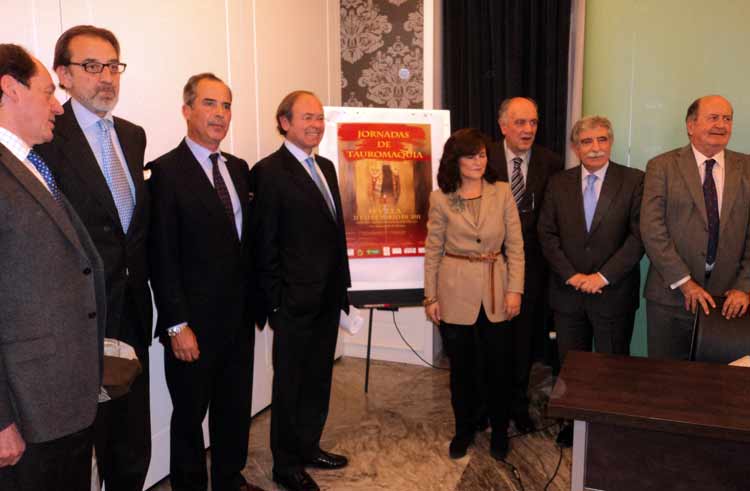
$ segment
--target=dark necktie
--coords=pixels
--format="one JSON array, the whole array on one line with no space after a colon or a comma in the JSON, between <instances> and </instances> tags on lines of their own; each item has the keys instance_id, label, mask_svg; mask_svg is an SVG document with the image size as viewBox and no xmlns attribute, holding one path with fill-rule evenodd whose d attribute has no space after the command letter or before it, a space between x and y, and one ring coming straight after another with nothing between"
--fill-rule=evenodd
<instances>
[{"instance_id":1,"label":"dark necktie","mask_svg":"<svg viewBox=\"0 0 750 491\"><path fill-rule=\"evenodd\" d=\"M40 155L33 150L31 150L27 156L27 160L32 163L39 173L40 173L48 187L54 199L60 204L62 200L61 193L57 184L50 170Z\"/></svg>"},{"instance_id":2,"label":"dark necktie","mask_svg":"<svg viewBox=\"0 0 750 491\"><path fill-rule=\"evenodd\" d=\"M218 196L233 227L236 232L236 225L234 213L229 192L225 182L219 170L218 163L219 153L212 153L209 157L212 163L212 171L214 186Z\"/></svg>"},{"instance_id":3,"label":"dark necktie","mask_svg":"<svg viewBox=\"0 0 750 491\"><path fill-rule=\"evenodd\" d=\"M706 255L706 265L712 265L715 263L719 236L719 226L720 226L717 191L712 172L714 166L716 162L713 158L705 161L705 175L703 183L703 190L708 222L708 243Z\"/></svg>"},{"instance_id":4,"label":"dark necktie","mask_svg":"<svg viewBox=\"0 0 750 491\"><path fill-rule=\"evenodd\" d=\"M517 206L520 206L522 199L523 201L525 190L525 186L522 172L521 170L522 158L518 157L512 158L513 168L511 182L511 188L513 196Z\"/></svg>"}]
</instances>

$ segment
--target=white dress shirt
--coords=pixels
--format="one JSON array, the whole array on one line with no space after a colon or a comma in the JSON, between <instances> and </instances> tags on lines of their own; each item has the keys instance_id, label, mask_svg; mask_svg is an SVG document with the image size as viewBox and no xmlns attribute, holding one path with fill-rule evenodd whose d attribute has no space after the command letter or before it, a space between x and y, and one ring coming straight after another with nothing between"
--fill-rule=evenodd
<instances>
[{"instance_id":1,"label":"white dress shirt","mask_svg":"<svg viewBox=\"0 0 750 491\"><path fill-rule=\"evenodd\" d=\"M0 126L0 144L3 144L18 160L22 162L27 169L39 180L48 191L50 191L43 177L32 163L27 158L31 149L27 144L16 135L5 128Z\"/></svg>"},{"instance_id":2,"label":"white dress shirt","mask_svg":"<svg viewBox=\"0 0 750 491\"><path fill-rule=\"evenodd\" d=\"M506 159L506 163L509 183L512 179L514 167L513 159L517 157L521 158L522 160L520 167L524 183L524 187L526 186L531 150L520 154L516 154L508 148L506 140L504 138L503 143Z\"/></svg>"}]
</instances>

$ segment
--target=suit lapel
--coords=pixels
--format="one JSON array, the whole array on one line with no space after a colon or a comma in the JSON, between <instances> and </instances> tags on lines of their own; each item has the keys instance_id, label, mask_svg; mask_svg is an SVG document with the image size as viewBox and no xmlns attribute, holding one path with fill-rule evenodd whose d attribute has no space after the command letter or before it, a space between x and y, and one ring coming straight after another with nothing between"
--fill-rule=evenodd
<instances>
[{"instance_id":1,"label":"suit lapel","mask_svg":"<svg viewBox=\"0 0 750 491\"><path fill-rule=\"evenodd\" d=\"M602 221L604 217L611 208L612 203L620 189L622 182L621 170L617 164L610 162L600 192L591 227L589 231L589 236L593 234Z\"/></svg>"},{"instance_id":2,"label":"suit lapel","mask_svg":"<svg viewBox=\"0 0 750 491\"><path fill-rule=\"evenodd\" d=\"M280 150L284 158L283 161L286 172L290 175L291 180L299 187L306 197L315 203L315 208L325 215L333 223L334 219L323 196L317 186L313 181L311 176L302 168L302 164L290 153L283 143ZM329 177L324 173L330 189L331 184ZM340 206L340 202L337 205L337 214L339 214Z\"/></svg>"},{"instance_id":3,"label":"suit lapel","mask_svg":"<svg viewBox=\"0 0 750 491\"><path fill-rule=\"evenodd\" d=\"M724 187L722 197L722 205L720 219L720 236L722 234L734 203L737 197L740 187L742 169L741 168L742 163L738 161L734 153L730 151L725 151L725 160Z\"/></svg>"},{"instance_id":4,"label":"suit lapel","mask_svg":"<svg viewBox=\"0 0 750 491\"><path fill-rule=\"evenodd\" d=\"M326 165L322 165L319 161L319 166L325 178L333 199L336 213L336 220L338 225L342 226L344 222L342 206L340 199L340 195L338 188L337 176L334 169L330 168Z\"/></svg>"},{"instance_id":5,"label":"suit lapel","mask_svg":"<svg viewBox=\"0 0 750 491\"><path fill-rule=\"evenodd\" d=\"M500 164L497 169L498 177L499 180L505 182L510 182L507 166L507 156L505 150L504 140L502 140L497 144L498 151L502 156L502 161L498 163Z\"/></svg>"},{"instance_id":6,"label":"suit lapel","mask_svg":"<svg viewBox=\"0 0 750 491\"><path fill-rule=\"evenodd\" d=\"M677 164L693 200L698 209L703 220L706 225L708 224L707 215L704 196L698 168L691 145L682 148L679 154L679 159Z\"/></svg>"},{"instance_id":7,"label":"suit lapel","mask_svg":"<svg viewBox=\"0 0 750 491\"><path fill-rule=\"evenodd\" d=\"M525 184L525 193L527 194L531 193L534 194L539 192L538 188L541 182L542 182L543 164L537 160L536 155L532 147L530 151L530 156L527 169L527 174Z\"/></svg>"},{"instance_id":8,"label":"suit lapel","mask_svg":"<svg viewBox=\"0 0 750 491\"><path fill-rule=\"evenodd\" d=\"M239 166L244 165L245 164L231 160L225 154L227 169L239 199L242 212L242 243L246 242L247 238L248 222L249 192L247 180L243 178L243 174Z\"/></svg>"},{"instance_id":9,"label":"suit lapel","mask_svg":"<svg viewBox=\"0 0 750 491\"><path fill-rule=\"evenodd\" d=\"M198 197L200 201L210 213L221 217L220 220L224 220L227 226L227 230L231 231L232 225L214 187L201 166L183 139L178 148L180 152L180 164L186 184L191 190L194 196ZM237 240L236 228L232 234Z\"/></svg>"},{"instance_id":10,"label":"suit lapel","mask_svg":"<svg viewBox=\"0 0 750 491\"><path fill-rule=\"evenodd\" d=\"M576 171L571 172L568 180L567 189L568 195L572 197L571 210L575 211L573 215L576 226L583 235L583 237L588 237L588 232L586 228L585 211L583 202L582 179L582 172L580 164L572 169Z\"/></svg>"},{"instance_id":11,"label":"suit lapel","mask_svg":"<svg viewBox=\"0 0 750 491\"><path fill-rule=\"evenodd\" d=\"M487 183L483 182L482 197L480 204L480 211L476 226L478 228L482 227L490 212L493 202L494 204L495 195L497 191L495 186ZM468 214L468 211L465 206L463 211Z\"/></svg>"},{"instance_id":12,"label":"suit lapel","mask_svg":"<svg viewBox=\"0 0 750 491\"><path fill-rule=\"evenodd\" d=\"M113 220L119 224L120 220L114 201L101 169L86 138L75 117L70 101L64 105L64 113L56 119L56 133L63 140L61 146L63 152L69 165L75 170L81 180L86 183L86 188L90 190L91 194L110 215Z\"/></svg>"},{"instance_id":13,"label":"suit lapel","mask_svg":"<svg viewBox=\"0 0 750 491\"><path fill-rule=\"evenodd\" d=\"M0 163L4 164L9 171L34 198L68 239L84 256L88 257L82 245L69 217L62 206L67 206L69 210L73 208L69 205L65 199L65 204L58 205L55 201L50 192L44 186L4 145L0 144Z\"/></svg>"}]
</instances>

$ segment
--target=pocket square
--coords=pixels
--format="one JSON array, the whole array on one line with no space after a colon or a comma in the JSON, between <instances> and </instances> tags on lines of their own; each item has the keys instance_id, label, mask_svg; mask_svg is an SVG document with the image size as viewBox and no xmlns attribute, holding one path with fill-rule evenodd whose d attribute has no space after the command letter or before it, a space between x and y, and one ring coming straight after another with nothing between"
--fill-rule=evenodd
<instances>
[{"instance_id":1,"label":"pocket square","mask_svg":"<svg viewBox=\"0 0 750 491\"><path fill-rule=\"evenodd\" d=\"M151 170L149 169L144 169L143 174L144 181L146 181L150 179L151 175Z\"/></svg>"}]
</instances>

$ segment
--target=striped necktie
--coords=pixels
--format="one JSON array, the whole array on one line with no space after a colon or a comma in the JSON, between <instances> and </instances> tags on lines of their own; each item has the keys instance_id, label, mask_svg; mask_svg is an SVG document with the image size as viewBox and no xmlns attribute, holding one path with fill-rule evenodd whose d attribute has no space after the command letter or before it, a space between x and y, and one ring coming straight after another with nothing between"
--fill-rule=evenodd
<instances>
[{"instance_id":1,"label":"striped necktie","mask_svg":"<svg viewBox=\"0 0 750 491\"><path fill-rule=\"evenodd\" d=\"M513 196L517 206L520 206L522 200L523 200L525 192L525 185L521 167L523 159L519 157L512 158L513 168L511 182L511 188Z\"/></svg>"},{"instance_id":2,"label":"striped necktie","mask_svg":"<svg viewBox=\"0 0 750 491\"><path fill-rule=\"evenodd\" d=\"M214 183L214 187L226 213L234 229L236 230L236 224L234 210L231 201L231 197L227 186L219 170L218 163L219 153L213 153L208 157L212 163L212 174Z\"/></svg>"}]
</instances>

